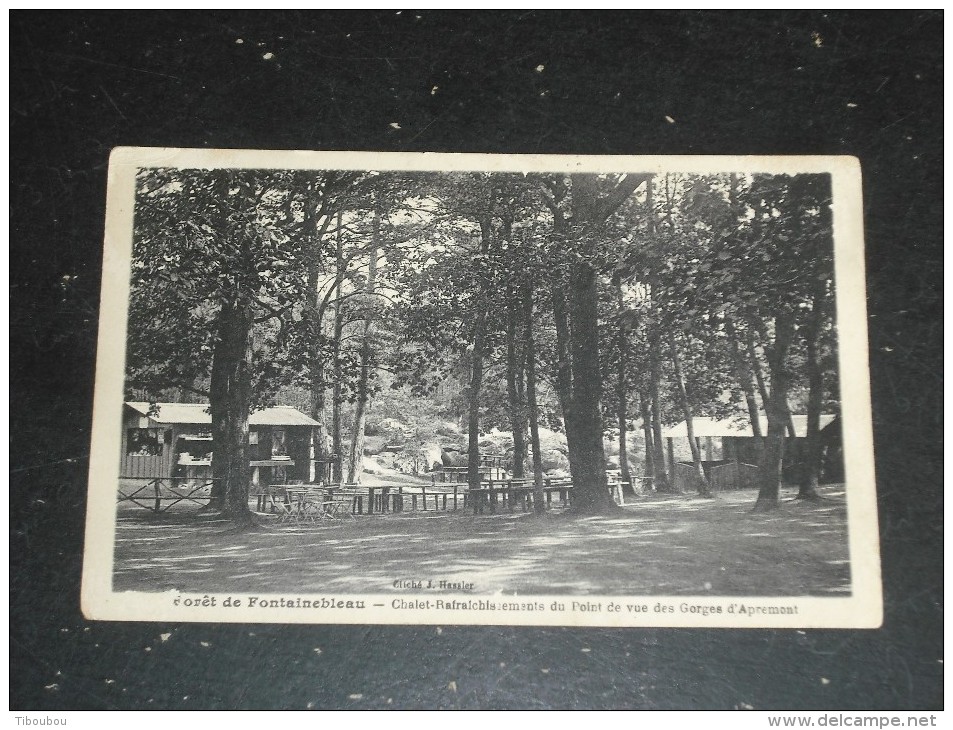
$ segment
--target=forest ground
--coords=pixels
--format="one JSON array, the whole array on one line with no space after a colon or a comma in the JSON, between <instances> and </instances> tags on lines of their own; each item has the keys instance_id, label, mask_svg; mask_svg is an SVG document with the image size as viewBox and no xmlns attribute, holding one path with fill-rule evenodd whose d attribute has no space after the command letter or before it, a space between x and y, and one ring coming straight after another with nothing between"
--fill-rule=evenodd
<instances>
[{"instance_id":1,"label":"forest ground","mask_svg":"<svg viewBox=\"0 0 953 730\"><path fill-rule=\"evenodd\" d=\"M785 489L781 509L767 514L751 514L755 491L721 492L715 500L654 494L636 497L612 516L577 516L555 509L542 516L518 512L475 516L468 511L408 512L310 524L279 524L274 516L262 516L262 529L236 533L227 522L185 510L158 515L125 505L117 516L114 591L275 592L342 594L396 592L392 583L399 578L464 580L474 583L473 594L686 595L844 595L850 592L845 496L842 484L823 487L821 502L794 501L795 490Z\"/></svg>"}]
</instances>

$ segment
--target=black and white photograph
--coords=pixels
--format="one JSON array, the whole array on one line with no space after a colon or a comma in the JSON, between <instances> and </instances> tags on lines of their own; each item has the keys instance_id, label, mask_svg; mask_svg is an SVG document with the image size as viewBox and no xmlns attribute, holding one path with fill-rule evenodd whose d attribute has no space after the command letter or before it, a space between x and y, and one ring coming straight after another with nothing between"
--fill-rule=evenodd
<instances>
[{"instance_id":1,"label":"black and white photograph","mask_svg":"<svg viewBox=\"0 0 953 730\"><path fill-rule=\"evenodd\" d=\"M637 722L671 724L666 712L740 710L741 725L930 724L944 702L943 268L944 32L943 10L403 9L14 10L9 12L9 702L14 725L85 723L78 710L126 724L122 711L337 710L648 710ZM175 723L207 722L207 715L177 713Z\"/></svg>"},{"instance_id":2,"label":"black and white photograph","mask_svg":"<svg viewBox=\"0 0 953 730\"><path fill-rule=\"evenodd\" d=\"M858 165L850 158L628 158L341 154L119 149L112 157L103 316L84 587L84 611L92 618L343 623L430 623L639 626L877 626L881 612L864 333L850 327L864 316Z\"/></svg>"}]
</instances>

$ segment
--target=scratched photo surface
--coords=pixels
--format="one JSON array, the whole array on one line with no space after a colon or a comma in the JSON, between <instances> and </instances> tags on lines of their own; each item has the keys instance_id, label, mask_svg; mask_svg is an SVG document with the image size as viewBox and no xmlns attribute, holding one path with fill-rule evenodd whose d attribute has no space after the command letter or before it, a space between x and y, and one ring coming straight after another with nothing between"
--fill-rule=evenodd
<instances>
[{"instance_id":1,"label":"scratched photo surface","mask_svg":"<svg viewBox=\"0 0 953 730\"><path fill-rule=\"evenodd\" d=\"M89 618L375 623L497 623L585 625L865 626L880 622L880 582L870 431L858 166L849 158L597 158L119 149L111 163L100 351L83 599Z\"/></svg>"}]
</instances>

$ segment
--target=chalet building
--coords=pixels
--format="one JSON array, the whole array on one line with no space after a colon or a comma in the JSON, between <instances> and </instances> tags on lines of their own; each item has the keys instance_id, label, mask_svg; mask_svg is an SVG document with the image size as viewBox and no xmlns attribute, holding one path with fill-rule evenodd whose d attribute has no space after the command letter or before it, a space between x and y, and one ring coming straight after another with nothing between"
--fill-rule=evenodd
<instances>
[{"instance_id":1,"label":"chalet building","mask_svg":"<svg viewBox=\"0 0 953 730\"><path fill-rule=\"evenodd\" d=\"M752 471L758 463L759 439L755 438L748 418L718 419L707 417L694 417L692 421L696 442L700 450L706 475L714 481L725 481L724 488L737 488L754 485L756 474ZM826 413L820 417L821 436L825 451L824 472L827 481L842 481L840 418ZM690 481L689 471L680 467L692 464L685 420L662 432L666 440L669 469L677 476L685 474L685 480ZM794 482L801 469L807 431L807 415L792 415L796 437L785 439L784 478ZM767 418L763 415L760 419L761 434L767 434Z\"/></svg>"},{"instance_id":2,"label":"chalet building","mask_svg":"<svg viewBox=\"0 0 953 730\"><path fill-rule=\"evenodd\" d=\"M211 478L211 461L214 449L211 433L211 418L206 404L125 402L123 412L122 447L120 473L122 477L176 477L199 480ZM296 409L286 406L275 406L252 413L249 419L249 455L253 484L279 483L292 480L311 481L315 474L318 480L329 477L330 462L324 462L312 467L311 448L312 430L318 423Z\"/></svg>"}]
</instances>

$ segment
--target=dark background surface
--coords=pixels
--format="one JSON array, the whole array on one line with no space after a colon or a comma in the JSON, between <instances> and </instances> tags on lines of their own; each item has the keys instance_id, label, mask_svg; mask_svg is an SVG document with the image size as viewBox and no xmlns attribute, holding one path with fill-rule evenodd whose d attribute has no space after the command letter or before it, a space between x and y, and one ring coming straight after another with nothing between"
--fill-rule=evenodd
<instances>
[{"instance_id":1,"label":"dark background surface","mask_svg":"<svg viewBox=\"0 0 953 730\"><path fill-rule=\"evenodd\" d=\"M15 709L188 708L579 708L932 709L942 707L942 13L725 13L385 12L317 13L30 13L11 13L11 315L11 707ZM849 154L859 156L864 171L871 357L886 618L876 631L648 630L124 624L85 622L78 609L108 153L117 145L520 153L659 154Z\"/></svg>"}]
</instances>

